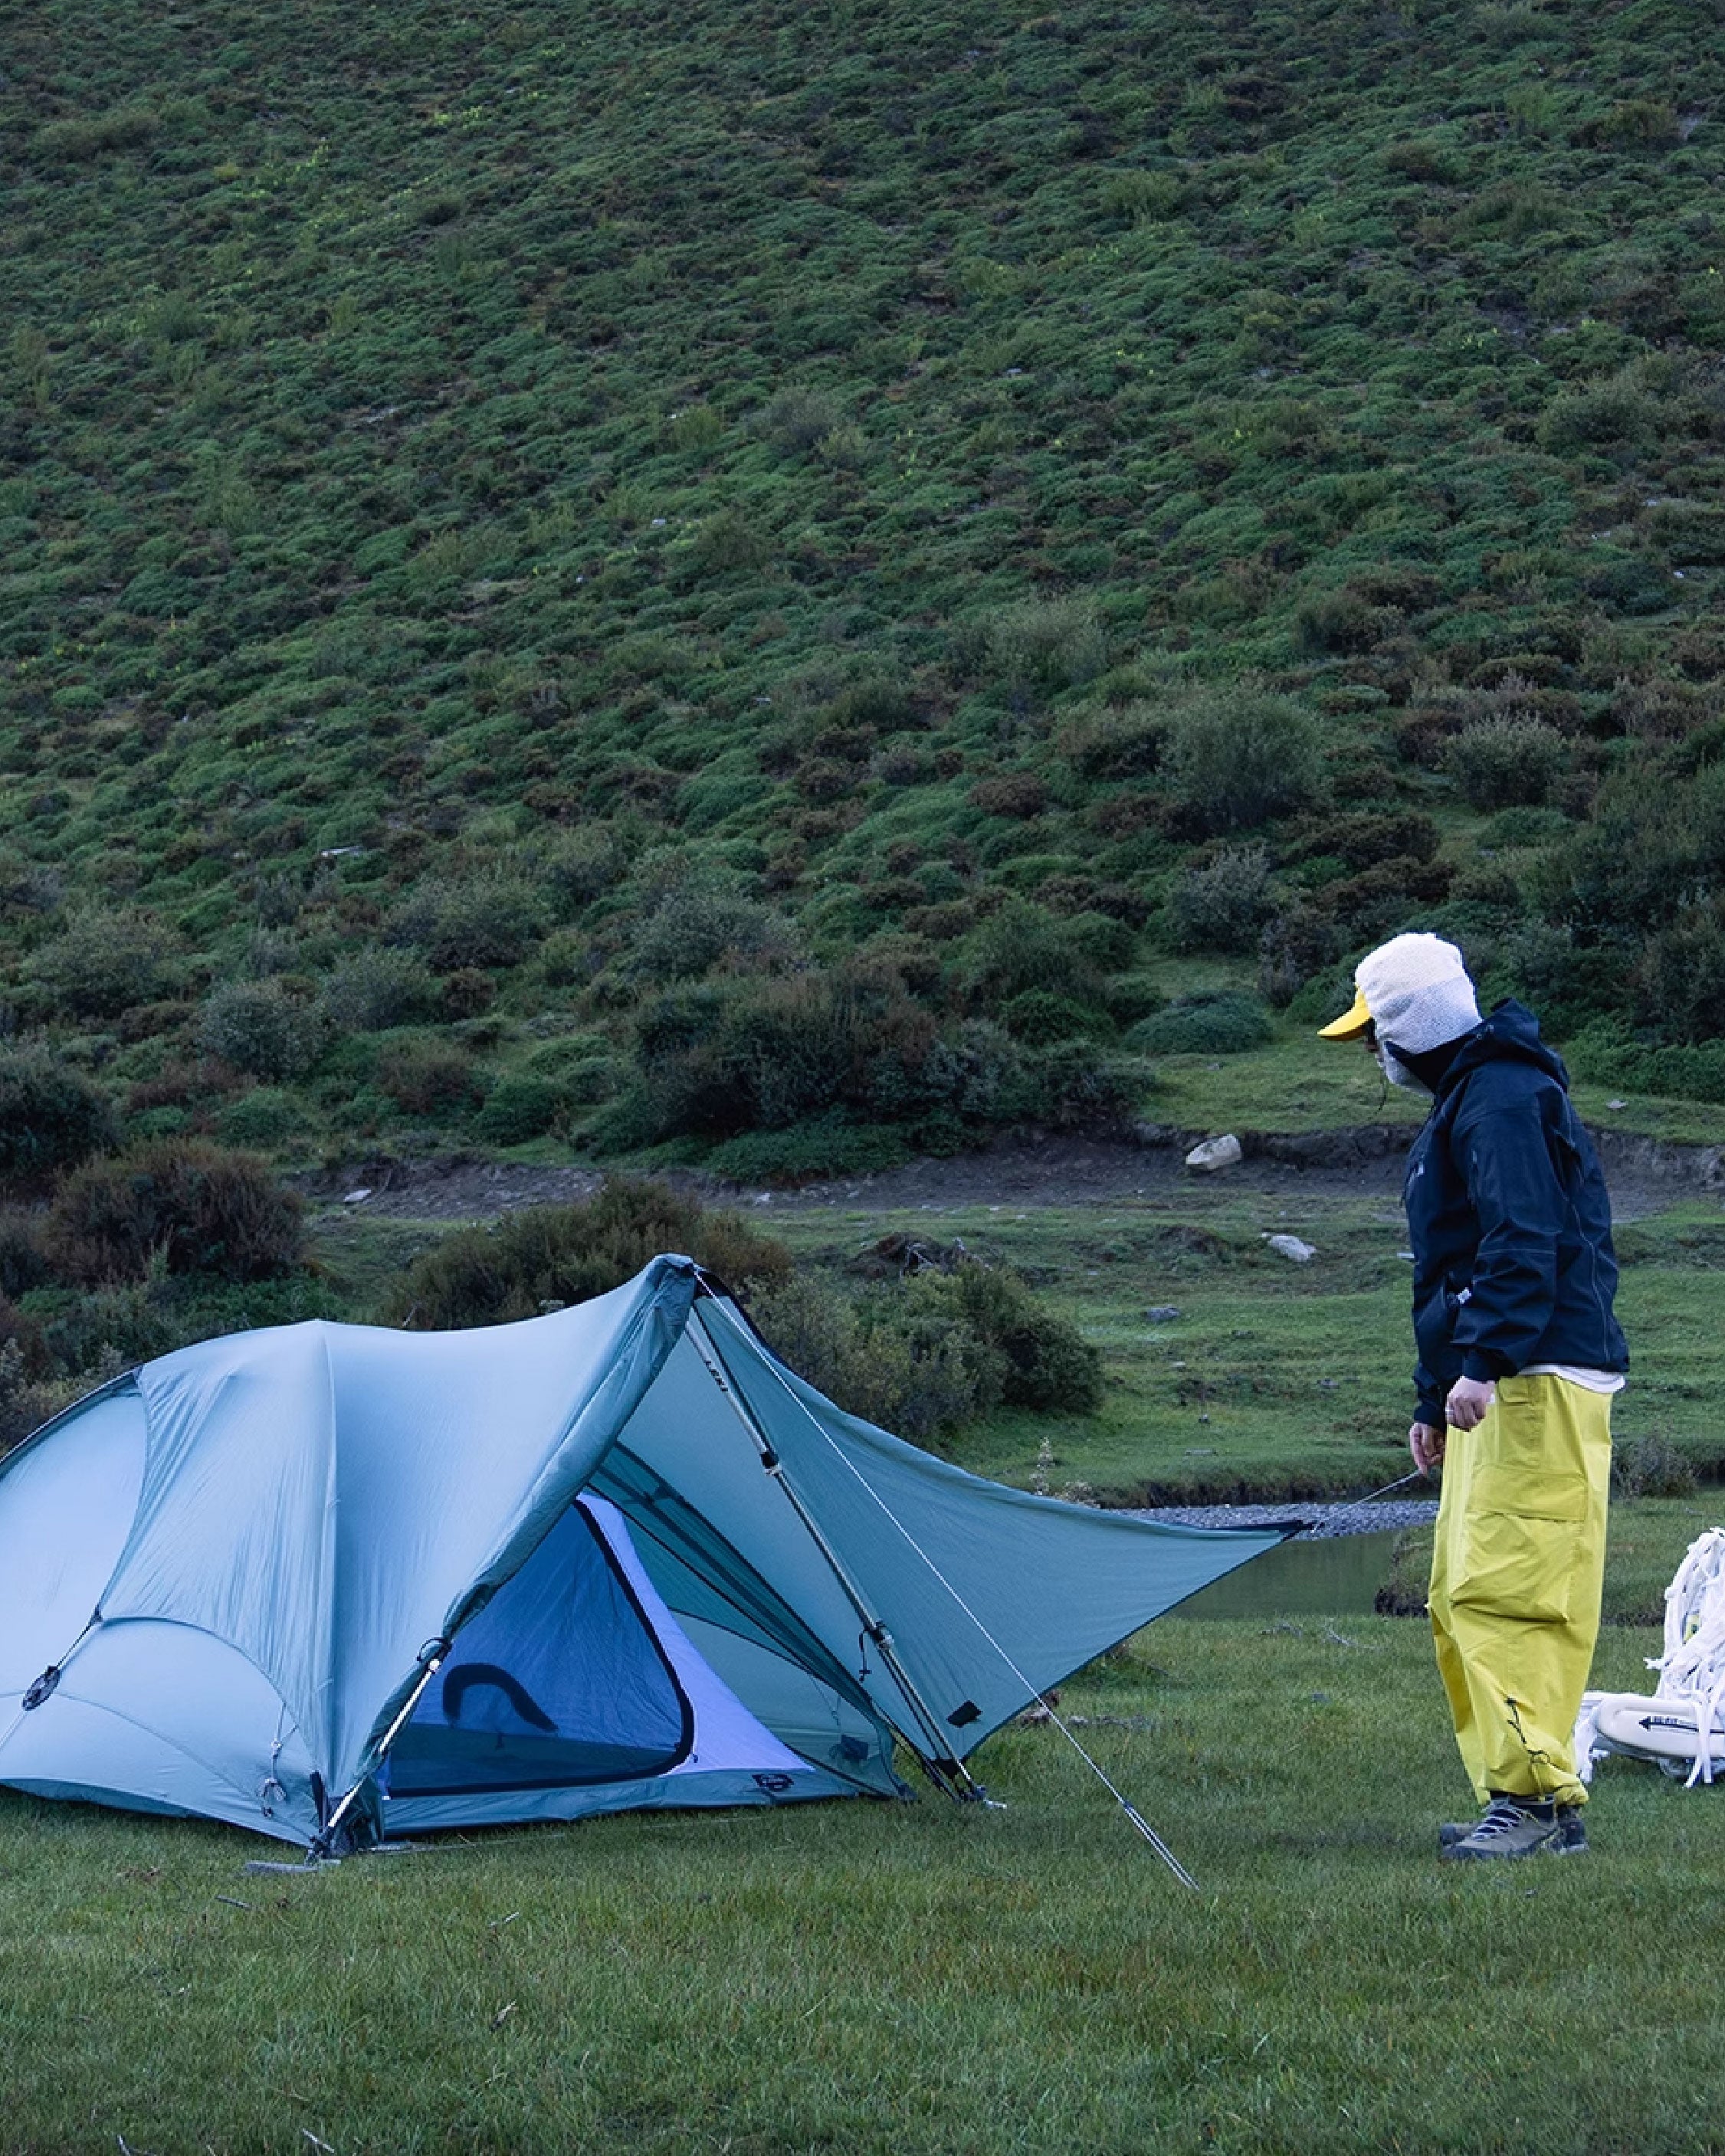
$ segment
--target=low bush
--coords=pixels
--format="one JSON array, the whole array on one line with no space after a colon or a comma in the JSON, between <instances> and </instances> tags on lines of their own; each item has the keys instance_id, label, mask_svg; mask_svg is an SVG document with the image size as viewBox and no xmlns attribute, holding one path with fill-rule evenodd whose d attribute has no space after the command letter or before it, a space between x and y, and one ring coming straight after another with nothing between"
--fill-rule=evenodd
<instances>
[{"instance_id":1,"label":"low bush","mask_svg":"<svg viewBox=\"0 0 1725 2156\"><path fill-rule=\"evenodd\" d=\"M1139 1022L1127 1035L1126 1045L1134 1050L1161 1055L1187 1053L1214 1055L1244 1052L1267 1045L1274 1032L1265 1007L1255 997L1239 992L1223 991L1189 995Z\"/></svg>"},{"instance_id":2,"label":"low bush","mask_svg":"<svg viewBox=\"0 0 1725 2156\"><path fill-rule=\"evenodd\" d=\"M1011 690L1053 691L1081 685L1102 673L1108 664L1106 634L1094 606L1076 598L1024 600L1000 610L987 626L985 648L989 667Z\"/></svg>"},{"instance_id":3,"label":"low bush","mask_svg":"<svg viewBox=\"0 0 1725 2156\"><path fill-rule=\"evenodd\" d=\"M1190 824L1201 831L1218 834L1254 828L1274 814L1301 806L1317 794L1322 779L1321 737L1317 720L1301 706L1249 680L1196 691L1170 711L1168 762L1177 798Z\"/></svg>"},{"instance_id":4,"label":"low bush","mask_svg":"<svg viewBox=\"0 0 1725 2156\"><path fill-rule=\"evenodd\" d=\"M1293 1007L1310 987L1319 996L1327 993L1330 974L1342 952L1342 938L1334 920L1310 906L1293 906L1277 912L1266 926L1259 946L1258 983L1260 993L1274 1009ZM1345 1008L1351 997L1351 988L1339 1008Z\"/></svg>"},{"instance_id":5,"label":"low bush","mask_svg":"<svg viewBox=\"0 0 1725 2156\"><path fill-rule=\"evenodd\" d=\"M202 1052L253 1076L270 1081L288 1080L304 1073L316 1059L325 1038L318 1011L292 997L278 979L229 982L216 988L206 1001L199 1015L198 1038Z\"/></svg>"},{"instance_id":6,"label":"low bush","mask_svg":"<svg viewBox=\"0 0 1725 2156\"><path fill-rule=\"evenodd\" d=\"M1093 1413L1104 1396L1104 1373L1101 1354L1071 1323L1043 1305L1019 1276L961 1256L855 1292L821 1277L799 1274L762 1296L756 1315L763 1333L783 1360L843 1408L918 1444L936 1443L1000 1404L1075 1414Z\"/></svg>"},{"instance_id":7,"label":"low bush","mask_svg":"<svg viewBox=\"0 0 1725 2156\"><path fill-rule=\"evenodd\" d=\"M281 1144L304 1127L304 1110L300 1100L292 1091L262 1085L239 1096L222 1111L218 1125L223 1142L244 1148L274 1147Z\"/></svg>"},{"instance_id":8,"label":"low bush","mask_svg":"<svg viewBox=\"0 0 1725 2156\"><path fill-rule=\"evenodd\" d=\"M426 878L397 911L393 931L399 941L420 948L434 970L445 973L468 968L508 968L519 963L546 926L547 909L543 895L524 878L502 872L456 880Z\"/></svg>"},{"instance_id":9,"label":"low bush","mask_svg":"<svg viewBox=\"0 0 1725 2156\"><path fill-rule=\"evenodd\" d=\"M1699 1483L1694 1463L1671 1441L1655 1430L1631 1438L1620 1438L1613 1447L1611 1476L1614 1495L1628 1499L1644 1497L1678 1498L1694 1496Z\"/></svg>"},{"instance_id":10,"label":"low bush","mask_svg":"<svg viewBox=\"0 0 1725 2156\"><path fill-rule=\"evenodd\" d=\"M546 849L539 872L557 912L566 915L579 910L615 886L627 870L627 854L616 832L608 824L587 822L559 834Z\"/></svg>"},{"instance_id":11,"label":"low bush","mask_svg":"<svg viewBox=\"0 0 1725 2156\"><path fill-rule=\"evenodd\" d=\"M44 1045L28 1045L0 1049L0 1188L27 1191L44 1187L57 1174L116 1143L116 1132L112 1108L105 1095L91 1080L59 1060Z\"/></svg>"},{"instance_id":12,"label":"low bush","mask_svg":"<svg viewBox=\"0 0 1725 2156\"><path fill-rule=\"evenodd\" d=\"M388 1043L377 1056L374 1079L378 1090L410 1116L429 1116L466 1107L484 1096L484 1082L470 1055L459 1047L434 1038L408 1038Z\"/></svg>"},{"instance_id":13,"label":"low bush","mask_svg":"<svg viewBox=\"0 0 1725 2156\"><path fill-rule=\"evenodd\" d=\"M1261 846L1223 847L1206 865L1186 870L1175 881L1168 901L1165 916L1168 941L1178 952L1207 950L1241 955L1256 950L1264 924L1275 906L1271 858Z\"/></svg>"},{"instance_id":14,"label":"low bush","mask_svg":"<svg viewBox=\"0 0 1725 2156\"><path fill-rule=\"evenodd\" d=\"M53 1273L42 1248L42 1217L33 1211L10 1208L0 1209L0 1296L11 1301L49 1281Z\"/></svg>"},{"instance_id":15,"label":"low bush","mask_svg":"<svg viewBox=\"0 0 1725 2156\"><path fill-rule=\"evenodd\" d=\"M752 1229L733 1212L709 1210L699 1199L656 1183L613 1178L592 1198L577 1204L534 1209L507 1215L493 1227L461 1229L415 1260L388 1298L388 1322L419 1330L453 1329L509 1322L590 1299L630 1280L656 1255L675 1253L691 1256L741 1296L789 1276L792 1260L782 1245Z\"/></svg>"},{"instance_id":16,"label":"low bush","mask_svg":"<svg viewBox=\"0 0 1725 2156\"><path fill-rule=\"evenodd\" d=\"M720 1143L706 1156L703 1166L708 1173L739 1183L793 1185L819 1178L871 1174L896 1166L908 1157L907 1135L904 1129L885 1125L855 1122L840 1110L777 1131L746 1132Z\"/></svg>"},{"instance_id":17,"label":"low bush","mask_svg":"<svg viewBox=\"0 0 1725 2156\"><path fill-rule=\"evenodd\" d=\"M502 1078L490 1091L473 1127L476 1136L490 1142L506 1146L526 1143L547 1133L557 1123L567 1104L567 1096L562 1086L546 1078L521 1073Z\"/></svg>"},{"instance_id":18,"label":"low bush","mask_svg":"<svg viewBox=\"0 0 1725 2156\"><path fill-rule=\"evenodd\" d=\"M496 1000L497 988L494 978L480 968L470 966L455 968L439 984L438 1007L442 1017L454 1024L481 1018L491 1010Z\"/></svg>"},{"instance_id":19,"label":"low bush","mask_svg":"<svg viewBox=\"0 0 1725 2156\"><path fill-rule=\"evenodd\" d=\"M339 1033L380 1031L429 1017L435 1002L436 988L429 968L418 955L398 948L366 945L338 961L323 980L319 993L319 1008L331 1027Z\"/></svg>"},{"instance_id":20,"label":"low bush","mask_svg":"<svg viewBox=\"0 0 1725 2156\"><path fill-rule=\"evenodd\" d=\"M133 1005L159 998L168 984L172 941L161 922L143 907L123 906L110 908L89 907L74 916L59 933L41 946L28 963L26 972L67 1014L81 1018L112 1017Z\"/></svg>"},{"instance_id":21,"label":"low bush","mask_svg":"<svg viewBox=\"0 0 1725 2156\"><path fill-rule=\"evenodd\" d=\"M1046 989L1029 989L1010 999L1002 1010L1001 1018L1013 1037L1033 1047L1043 1047L1066 1040L1092 1036L1100 1031L1111 1032L1112 1027L1095 1008Z\"/></svg>"},{"instance_id":22,"label":"low bush","mask_svg":"<svg viewBox=\"0 0 1725 2156\"><path fill-rule=\"evenodd\" d=\"M90 1286L144 1279L157 1257L168 1274L211 1273L244 1281L280 1275L300 1264L303 1250L302 1205L296 1196L277 1184L267 1164L258 1158L200 1142L176 1139L157 1142L74 1170L61 1185L44 1225L43 1248L54 1272L68 1281Z\"/></svg>"},{"instance_id":23,"label":"low bush","mask_svg":"<svg viewBox=\"0 0 1725 2156\"><path fill-rule=\"evenodd\" d=\"M632 929L627 963L633 973L651 983L696 979L721 965L735 969L762 966L788 958L795 949L793 934L785 920L747 892L737 880L714 870L689 870L680 866L660 882L649 884L643 909Z\"/></svg>"},{"instance_id":24,"label":"low bush","mask_svg":"<svg viewBox=\"0 0 1725 2156\"><path fill-rule=\"evenodd\" d=\"M974 1004L995 1009L1025 992L1041 991L1089 1001L1101 998L1102 967L1120 959L1119 950L1111 951L1099 963L1088 948L1079 916L1063 917L1029 900L1012 898L979 922L967 937L961 982ZM1127 931L1123 945L1128 963L1132 939ZM1117 937L1124 924L1109 924Z\"/></svg>"},{"instance_id":25,"label":"low bush","mask_svg":"<svg viewBox=\"0 0 1725 2156\"><path fill-rule=\"evenodd\" d=\"M1570 766L1572 752L1563 736L1550 725L1536 719L1506 717L1485 720L1466 726L1449 744L1443 762L1470 805L1481 811L1543 805L1548 799L1556 783Z\"/></svg>"},{"instance_id":26,"label":"low bush","mask_svg":"<svg viewBox=\"0 0 1725 2156\"><path fill-rule=\"evenodd\" d=\"M1004 1357L952 1322L950 1312L921 1297L914 1308L906 1292L893 1288L856 1297L825 1279L799 1274L761 1296L755 1313L763 1334L780 1359L846 1412L924 1447L936 1445L999 1403L1004 1380Z\"/></svg>"},{"instance_id":27,"label":"low bush","mask_svg":"<svg viewBox=\"0 0 1725 2156\"><path fill-rule=\"evenodd\" d=\"M763 410L759 419L760 434L783 455L798 454L814 449L839 424L843 414L832 399L824 393L789 386L776 393Z\"/></svg>"},{"instance_id":28,"label":"low bush","mask_svg":"<svg viewBox=\"0 0 1725 2156\"><path fill-rule=\"evenodd\" d=\"M1106 707L1076 715L1062 726L1054 741L1057 753L1082 777L1099 780L1142 778L1156 771L1161 763L1168 737L1168 721L1162 711L1146 702L1135 702L1120 709Z\"/></svg>"},{"instance_id":29,"label":"low bush","mask_svg":"<svg viewBox=\"0 0 1725 2156\"><path fill-rule=\"evenodd\" d=\"M920 1275L909 1285L946 1304L973 1334L999 1353L1004 1363L1001 1397L1007 1404L1070 1413L1092 1413L1101 1403L1105 1387L1101 1354L1072 1323L1043 1305L1019 1275L973 1261L959 1265L950 1276Z\"/></svg>"}]
</instances>

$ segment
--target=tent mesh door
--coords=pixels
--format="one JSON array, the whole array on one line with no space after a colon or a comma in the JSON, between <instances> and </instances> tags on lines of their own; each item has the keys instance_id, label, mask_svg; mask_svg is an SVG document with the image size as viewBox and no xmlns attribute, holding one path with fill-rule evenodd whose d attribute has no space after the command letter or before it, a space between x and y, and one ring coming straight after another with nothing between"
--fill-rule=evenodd
<instances>
[{"instance_id":1,"label":"tent mesh door","mask_svg":"<svg viewBox=\"0 0 1725 2156\"><path fill-rule=\"evenodd\" d=\"M693 1712L631 1589L593 1519L577 1504L526 1564L459 1634L447 1662L393 1745L388 1763L388 1788L397 1797L599 1784L644 1779L667 1772L687 1756L693 1740Z\"/></svg>"}]
</instances>

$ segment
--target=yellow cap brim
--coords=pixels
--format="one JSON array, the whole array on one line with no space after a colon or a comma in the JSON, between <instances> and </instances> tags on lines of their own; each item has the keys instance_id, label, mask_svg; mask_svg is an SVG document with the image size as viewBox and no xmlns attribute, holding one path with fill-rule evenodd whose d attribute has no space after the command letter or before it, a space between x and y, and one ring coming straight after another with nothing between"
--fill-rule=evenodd
<instances>
[{"instance_id":1,"label":"yellow cap brim","mask_svg":"<svg viewBox=\"0 0 1725 2156\"><path fill-rule=\"evenodd\" d=\"M1336 1040L1350 1040L1358 1037L1373 1020L1363 992L1357 990L1353 1005L1343 1016L1319 1029L1320 1037Z\"/></svg>"}]
</instances>

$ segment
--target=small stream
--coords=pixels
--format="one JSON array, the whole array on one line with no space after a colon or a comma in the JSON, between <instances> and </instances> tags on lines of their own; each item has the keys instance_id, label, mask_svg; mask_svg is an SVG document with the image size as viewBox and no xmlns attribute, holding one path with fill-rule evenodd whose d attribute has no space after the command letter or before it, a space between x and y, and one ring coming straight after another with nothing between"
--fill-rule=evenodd
<instances>
[{"instance_id":1,"label":"small stream","mask_svg":"<svg viewBox=\"0 0 1725 2156\"><path fill-rule=\"evenodd\" d=\"M1393 1527L1369 1532L1290 1541L1213 1583L1177 1607L1178 1616L1201 1619L1246 1619L1322 1614L1353 1615L1371 1613L1378 1589L1387 1580L1399 1529Z\"/></svg>"}]
</instances>

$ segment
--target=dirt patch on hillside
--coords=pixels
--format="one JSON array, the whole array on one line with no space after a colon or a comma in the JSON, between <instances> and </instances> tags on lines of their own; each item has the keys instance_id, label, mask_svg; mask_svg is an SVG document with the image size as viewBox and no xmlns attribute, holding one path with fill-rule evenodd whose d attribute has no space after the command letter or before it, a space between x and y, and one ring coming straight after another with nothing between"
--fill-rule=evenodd
<instances>
[{"instance_id":1,"label":"dirt patch on hillside","mask_svg":"<svg viewBox=\"0 0 1725 2156\"><path fill-rule=\"evenodd\" d=\"M1318 1133L1240 1133L1244 1157L1235 1166L1207 1176L1186 1169L1184 1154L1205 1133L1146 1125L1132 1141L1019 1135L955 1158L917 1160L876 1174L813 1182L794 1190L739 1186L691 1171L670 1171L663 1179L718 1203L790 1213L838 1207L889 1214L983 1205L1058 1206L1177 1199L1183 1193L1230 1188L1271 1197L1297 1193L1333 1199L1380 1194L1399 1199L1409 1129L1376 1124ZM414 1219L479 1220L528 1206L576 1202L592 1194L603 1181L602 1171L581 1165L531 1166L463 1159L413 1163L378 1158L344 1170L300 1178L300 1188L316 1203L351 1206L357 1213ZM1674 1147L1597 1132L1618 1219L1654 1214L1697 1193L1725 1191L1725 1158L1719 1148Z\"/></svg>"}]
</instances>

